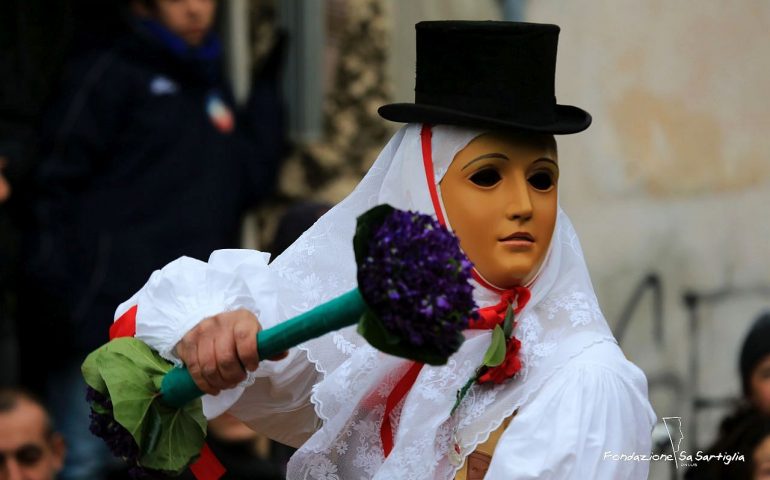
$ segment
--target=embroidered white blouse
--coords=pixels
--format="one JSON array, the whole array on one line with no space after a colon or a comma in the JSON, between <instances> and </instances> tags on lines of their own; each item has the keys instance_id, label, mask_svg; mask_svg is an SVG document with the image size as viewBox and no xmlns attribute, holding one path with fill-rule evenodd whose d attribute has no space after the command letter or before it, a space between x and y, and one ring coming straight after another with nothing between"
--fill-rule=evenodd
<instances>
[{"instance_id":1,"label":"embroidered white blouse","mask_svg":"<svg viewBox=\"0 0 770 480\"><path fill-rule=\"evenodd\" d=\"M648 463L612 460L614 454L649 453L655 416L648 401L645 375L625 357L613 341L599 341L581 351L534 392L500 439L485 479L647 479ZM118 308L116 318L133 305L137 305L137 337L159 350L167 359L178 362L172 348L193 325L209 315L244 307L256 313L267 327L275 322L275 307L266 255L251 251L215 251L208 263L183 257L155 273L137 294ZM325 380L303 349L292 349L288 358L277 362L264 361L242 386L217 396L204 396L204 411L210 419L227 410L248 424L251 428L281 442L299 447L315 434L324 434L321 421L324 412L311 402L311 395L323 385L338 392L341 401L356 402L356 395L349 392L356 376L384 368L364 367L372 359L378 364L394 368L379 387L384 398L403 369L404 361L378 353L366 345L346 347L364 351L362 368L357 369L348 361ZM306 455L307 475L293 478L324 479L371 478L452 478L454 467L412 470L387 468L382 459L378 425L368 425L365 418L349 422L342 442L336 436L328 441L335 455L323 455L325 449ZM452 402L445 403L444 411L436 412L436 403L424 399L455 392L478 364L470 361L470 368L449 376L444 367L425 367L405 402L412 410L413 430L437 419L447 421ZM479 393L469 396L467 408L461 408L455 416L469 417L486 403ZM458 356L474 341L488 346L489 332L468 332L469 338ZM325 338L331 345L344 340L332 333ZM435 457L440 451L421 459L427 464L437 463ZM352 452L352 457L346 466L339 461ZM355 477L345 476L344 471L359 471ZM475 445L468 444L463 453L470 453ZM371 407L382 415L381 404ZM398 426L396 443L402 442Z\"/></svg>"}]
</instances>

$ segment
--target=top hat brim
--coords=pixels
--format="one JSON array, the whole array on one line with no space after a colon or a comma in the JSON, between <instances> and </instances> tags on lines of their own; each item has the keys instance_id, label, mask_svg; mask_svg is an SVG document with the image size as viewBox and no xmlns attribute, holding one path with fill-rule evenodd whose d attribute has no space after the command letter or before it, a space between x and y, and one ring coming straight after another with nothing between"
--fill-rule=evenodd
<instances>
[{"instance_id":1,"label":"top hat brim","mask_svg":"<svg viewBox=\"0 0 770 480\"><path fill-rule=\"evenodd\" d=\"M395 103L382 106L378 109L379 115L388 120L405 123L414 123L443 124L482 128L507 130L525 133L559 134L569 134L581 132L589 127L592 121L591 114L577 107L569 105L555 105L554 121L547 124L532 124L474 114L452 109L425 104L403 103Z\"/></svg>"}]
</instances>

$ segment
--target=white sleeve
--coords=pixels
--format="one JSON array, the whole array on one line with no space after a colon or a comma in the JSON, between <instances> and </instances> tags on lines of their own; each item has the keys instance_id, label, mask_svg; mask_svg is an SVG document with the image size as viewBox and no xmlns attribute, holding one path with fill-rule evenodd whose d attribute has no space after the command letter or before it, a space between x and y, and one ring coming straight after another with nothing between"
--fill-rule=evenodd
<instances>
[{"instance_id":1,"label":"white sleeve","mask_svg":"<svg viewBox=\"0 0 770 480\"><path fill-rule=\"evenodd\" d=\"M322 379L320 374L308 359L304 351L295 348L290 350L289 357L278 362L264 362L276 370L269 376L255 378L254 384L248 387L229 412L244 422L253 430L281 443L298 448L321 426L321 422L310 399L312 387ZM259 368L263 368L262 362Z\"/></svg>"},{"instance_id":2,"label":"white sleeve","mask_svg":"<svg viewBox=\"0 0 770 480\"><path fill-rule=\"evenodd\" d=\"M269 254L253 250L219 250L212 253L207 263L184 256L153 273L147 283L130 299L119 306L115 315L115 320L136 305L136 337L157 351L163 357L177 365L181 364L173 349L184 335L202 320L219 313L244 308L255 314L265 329L278 323L277 307L275 287L276 281L268 267ZM317 371L302 352L292 348L288 358L280 361L263 361L255 372L251 372L248 379L236 388L223 391L217 396L204 395L203 400L204 414L209 418L216 417L231 407L248 387L263 389L268 385L267 394L262 396L266 403L265 412L274 413L281 410L295 411L302 402L309 403L310 389L317 380ZM304 419L312 423L315 419Z\"/></svg>"},{"instance_id":3,"label":"white sleeve","mask_svg":"<svg viewBox=\"0 0 770 480\"><path fill-rule=\"evenodd\" d=\"M538 392L535 399L521 408L500 439L485 478L513 480L536 479L551 479L644 480L648 478L649 462L642 460L622 460L614 455L649 455L651 451L651 431L655 422L655 415L648 401L646 379L641 370L623 358L626 364L620 369L589 361L575 362L561 371Z\"/></svg>"}]
</instances>

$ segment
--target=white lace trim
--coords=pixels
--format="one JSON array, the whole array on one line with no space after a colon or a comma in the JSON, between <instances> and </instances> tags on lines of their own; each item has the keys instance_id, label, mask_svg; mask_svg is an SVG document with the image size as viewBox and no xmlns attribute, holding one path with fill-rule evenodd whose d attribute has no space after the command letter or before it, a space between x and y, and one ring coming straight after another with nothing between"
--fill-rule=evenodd
<instances>
[{"instance_id":1,"label":"white lace trim","mask_svg":"<svg viewBox=\"0 0 770 480\"><path fill-rule=\"evenodd\" d=\"M539 390L561 370L569 364L562 364L551 372L547 377L542 379L537 385L524 395L521 401L521 405L516 405L504 410L503 414L500 418L493 421L484 428L480 429L473 439L468 443L462 445L462 450L468 454L474 451L478 445L482 444L488 440L490 435L500 427L504 421L512 415L519 408L529 402L533 394ZM617 345L617 340L613 337L598 338L591 343L584 346L577 352L569 356L569 361L578 356L587 349L597 344L609 342ZM463 464L457 466L453 474L456 474Z\"/></svg>"}]
</instances>

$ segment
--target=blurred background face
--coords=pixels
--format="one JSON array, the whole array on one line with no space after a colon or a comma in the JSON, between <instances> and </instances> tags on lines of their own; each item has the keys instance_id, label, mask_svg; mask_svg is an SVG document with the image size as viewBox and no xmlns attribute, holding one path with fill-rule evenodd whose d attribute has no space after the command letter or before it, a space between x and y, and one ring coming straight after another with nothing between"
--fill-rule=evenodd
<instances>
[{"instance_id":1,"label":"blurred background face","mask_svg":"<svg viewBox=\"0 0 770 480\"><path fill-rule=\"evenodd\" d=\"M216 9L216 0L156 0L152 15L167 28L192 46L200 45L213 25Z\"/></svg>"},{"instance_id":2,"label":"blurred background face","mask_svg":"<svg viewBox=\"0 0 770 480\"><path fill-rule=\"evenodd\" d=\"M498 134L485 134L476 138L457 154L441 182L441 193L449 222L460 240L461 246L480 274L495 285L505 288L525 284L533 278L547 253L555 225L557 210L557 189L558 171L557 158L552 137L521 139Z\"/></svg>"},{"instance_id":3,"label":"blurred background face","mask_svg":"<svg viewBox=\"0 0 770 480\"><path fill-rule=\"evenodd\" d=\"M64 443L59 435L50 433L47 415L39 405L22 398L11 410L0 413L0 480L53 480L61 469L63 465L64 453Z\"/></svg>"},{"instance_id":4,"label":"blurred background face","mask_svg":"<svg viewBox=\"0 0 770 480\"><path fill-rule=\"evenodd\" d=\"M750 383L751 401L758 410L762 413L770 416L770 356L766 356L753 370L750 379Z\"/></svg>"},{"instance_id":5,"label":"blurred background face","mask_svg":"<svg viewBox=\"0 0 770 480\"><path fill-rule=\"evenodd\" d=\"M4 176L3 170L6 165L6 160L4 157L0 157L0 203L2 203L9 198L11 192L11 188Z\"/></svg>"}]
</instances>

